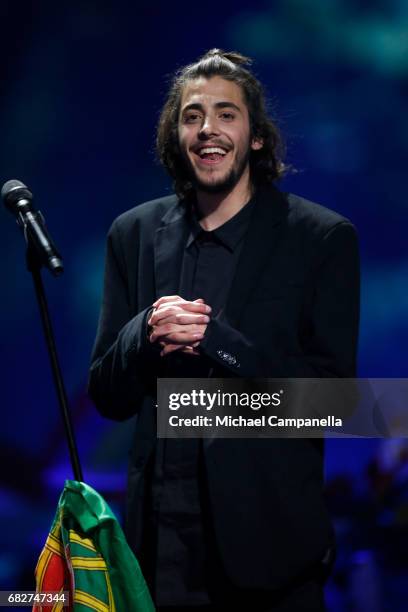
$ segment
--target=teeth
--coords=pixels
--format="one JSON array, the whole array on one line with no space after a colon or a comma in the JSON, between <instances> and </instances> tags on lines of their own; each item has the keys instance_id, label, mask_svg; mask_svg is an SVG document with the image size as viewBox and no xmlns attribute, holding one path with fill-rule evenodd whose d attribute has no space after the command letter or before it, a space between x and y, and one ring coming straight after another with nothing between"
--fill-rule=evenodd
<instances>
[{"instance_id":1,"label":"teeth","mask_svg":"<svg viewBox=\"0 0 408 612\"><path fill-rule=\"evenodd\" d=\"M221 148L217 147L205 147L207 148L202 148L198 151L200 155L216 153L223 155L226 155L226 151Z\"/></svg>"}]
</instances>

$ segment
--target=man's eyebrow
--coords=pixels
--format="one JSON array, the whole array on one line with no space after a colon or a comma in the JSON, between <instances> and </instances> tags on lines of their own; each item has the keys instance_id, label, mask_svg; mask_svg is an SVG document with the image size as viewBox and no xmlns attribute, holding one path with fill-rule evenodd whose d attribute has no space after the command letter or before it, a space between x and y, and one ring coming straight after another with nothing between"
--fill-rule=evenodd
<instances>
[{"instance_id":1,"label":"man's eyebrow","mask_svg":"<svg viewBox=\"0 0 408 612\"><path fill-rule=\"evenodd\" d=\"M239 112L242 112L240 107L235 104L235 103L228 101L221 101L215 103L214 106L219 109L226 108L232 108ZM200 103L193 103L186 105L182 110L183 113L188 111L191 110L198 110L202 111L204 108L202 104Z\"/></svg>"}]
</instances>

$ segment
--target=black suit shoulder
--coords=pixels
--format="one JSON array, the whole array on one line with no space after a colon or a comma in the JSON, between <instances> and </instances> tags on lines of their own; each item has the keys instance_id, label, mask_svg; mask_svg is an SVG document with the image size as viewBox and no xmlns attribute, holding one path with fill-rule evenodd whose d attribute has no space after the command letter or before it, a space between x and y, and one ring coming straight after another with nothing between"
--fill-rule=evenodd
<instances>
[{"instance_id":1,"label":"black suit shoulder","mask_svg":"<svg viewBox=\"0 0 408 612\"><path fill-rule=\"evenodd\" d=\"M294 194L284 194L288 205L288 223L299 228L317 238L322 238L339 225L345 224L349 226L354 227L350 220L344 216L328 208L299 196Z\"/></svg>"},{"instance_id":2,"label":"black suit shoulder","mask_svg":"<svg viewBox=\"0 0 408 612\"><path fill-rule=\"evenodd\" d=\"M133 227L140 225L152 228L158 226L162 218L172 209L176 209L180 206L178 197L174 194L169 196L165 196L142 203L126 211L117 217L113 222L111 227L111 231L117 230L121 233L131 231L135 228Z\"/></svg>"}]
</instances>

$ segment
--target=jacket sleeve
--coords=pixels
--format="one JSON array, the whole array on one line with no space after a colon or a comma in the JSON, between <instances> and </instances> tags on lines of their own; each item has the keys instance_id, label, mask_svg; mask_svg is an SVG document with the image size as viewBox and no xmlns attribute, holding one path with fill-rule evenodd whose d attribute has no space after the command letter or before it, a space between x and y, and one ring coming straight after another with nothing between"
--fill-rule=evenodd
<instances>
[{"instance_id":1,"label":"jacket sleeve","mask_svg":"<svg viewBox=\"0 0 408 612\"><path fill-rule=\"evenodd\" d=\"M261 349L255 345L253 341L224 321L212 319L208 325L205 336L200 345L203 353L219 366L227 369L230 375L242 377L305 378L338 377L356 377L356 357L359 321L360 276L357 234L353 225L347 222L340 222L329 230L320 240L314 266L314 287L310 318L310 329L297 354L288 354L283 347L271 346ZM264 320L257 323L266 326L274 325L263 312Z\"/></svg>"},{"instance_id":2,"label":"jacket sleeve","mask_svg":"<svg viewBox=\"0 0 408 612\"><path fill-rule=\"evenodd\" d=\"M88 386L88 393L102 415L117 420L123 420L137 413L144 395L150 393L155 396L156 386L157 349L147 340L146 325L150 306L135 315L131 310L126 268L126 264L121 245L119 229L115 221L108 235L107 243L105 269L103 298L96 339L92 355Z\"/></svg>"}]
</instances>

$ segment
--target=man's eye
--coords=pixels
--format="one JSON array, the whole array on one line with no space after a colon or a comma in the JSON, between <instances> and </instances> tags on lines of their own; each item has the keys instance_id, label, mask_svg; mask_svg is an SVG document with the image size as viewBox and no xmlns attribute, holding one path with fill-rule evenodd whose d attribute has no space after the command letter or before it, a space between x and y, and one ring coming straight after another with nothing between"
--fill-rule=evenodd
<instances>
[{"instance_id":1,"label":"man's eye","mask_svg":"<svg viewBox=\"0 0 408 612\"><path fill-rule=\"evenodd\" d=\"M193 123L199 120L200 119L200 115L197 113L192 113L185 116L185 122L189 123Z\"/></svg>"},{"instance_id":2,"label":"man's eye","mask_svg":"<svg viewBox=\"0 0 408 612\"><path fill-rule=\"evenodd\" d=\"M234 119L234 114L230 112L223 112L221 116L222 118L226 120L230 120Z\"/></svg>"}]
</instances>

